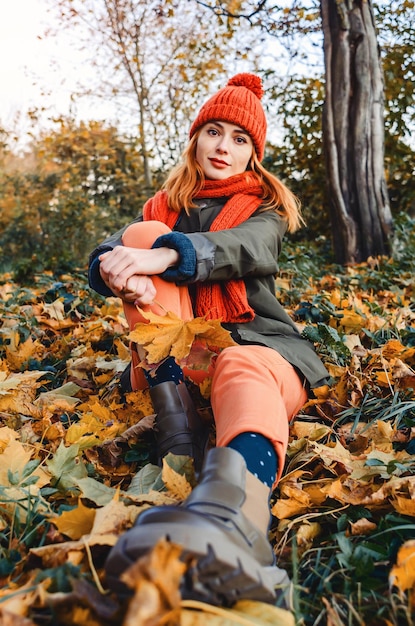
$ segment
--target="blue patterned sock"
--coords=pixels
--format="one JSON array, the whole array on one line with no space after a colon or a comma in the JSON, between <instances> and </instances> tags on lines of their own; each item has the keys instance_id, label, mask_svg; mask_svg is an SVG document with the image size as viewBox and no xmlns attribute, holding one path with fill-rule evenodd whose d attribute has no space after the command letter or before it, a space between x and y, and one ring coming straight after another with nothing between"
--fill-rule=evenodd
<instances>
[{"instance_id":1,"label":"blue patterned sock","mask_svg":"<svg viewBox=\"0 0 415 626\"><path fill-rule=\"evenodd\" d=\"M244 457L248 470L266 485L271 488L275 480L278 468L278 458L275 449L269 440L261 434L252 432L244 432L239 435L229 442L227 446L237 451Z\"/></svg>"},{"instance_id":2,"label":"blue patterned sock","mask_svg":"<svg viewBox=\"0 0 415 626\"><path fill-rule=\"evenodd\" d=\"M151 388L163 382L172 381L178 384L184 381L184 376L182 370L173 357L168 357L157 369L155 373L157 375L152 376L145 370L143 370L146 377L148 383Z\"/></svg>"}]
</instances>

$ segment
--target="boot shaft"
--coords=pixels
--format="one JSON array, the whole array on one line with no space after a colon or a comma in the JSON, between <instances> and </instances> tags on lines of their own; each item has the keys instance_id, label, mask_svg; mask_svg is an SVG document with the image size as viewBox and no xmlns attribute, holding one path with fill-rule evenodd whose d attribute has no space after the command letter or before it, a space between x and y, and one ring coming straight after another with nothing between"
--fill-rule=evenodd
<instances>
[{"instance_id":1,"label":"boot shaft","mask_svg":"<svg viewBox=\"0 0 415 626\"><path fill-rule=\"evenodd\" d=\"M156 415L155 424L155 432L158 460L159 464L162 465L162 458L170 452L174 454L188 456L193 458L196 472L200 472L209 435L209 425L202 420L196 410L185 383L177 385L172 381L167 381L150 388L150 395Z\"/></svg>"}]
</instances>

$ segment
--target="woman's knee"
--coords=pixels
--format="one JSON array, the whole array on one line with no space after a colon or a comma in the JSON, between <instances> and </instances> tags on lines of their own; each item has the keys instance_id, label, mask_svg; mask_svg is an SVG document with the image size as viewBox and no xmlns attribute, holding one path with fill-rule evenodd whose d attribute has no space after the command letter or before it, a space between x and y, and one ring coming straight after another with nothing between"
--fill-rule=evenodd
<instances>
[{"instance_id":1,"label":"woman's knee","mask_svg":"<svg viewBox=\"0 0 415 626\"><path fill-rule=\"evenodd\" d=\"M155 240L160 236L171 232L170 228L162 222L149 220L151 221L136 222L129 225L122 235L122 242L124 246L139 248L150 249L154 243Z\"/></svg>"},{"instance_id":2,"label":"woman's knee","mask_svg":"<svg viewBox=\"0 0 415 626\"><path fill-rule=\"evenodd\" d=\"M247 361L246 346L237 345L228 347L222 350L218 356L215 363L215 367L214 376L220 375L222 371L229 368L246 367Z\"/></svg>"}]
</instances>

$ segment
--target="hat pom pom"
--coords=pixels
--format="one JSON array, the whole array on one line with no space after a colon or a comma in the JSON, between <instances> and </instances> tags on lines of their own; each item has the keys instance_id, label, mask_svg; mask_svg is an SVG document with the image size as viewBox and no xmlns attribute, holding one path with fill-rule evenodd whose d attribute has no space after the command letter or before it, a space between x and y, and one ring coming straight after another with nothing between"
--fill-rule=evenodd
<instances>
[{"instance_id":1,"label":"hat pom pom","mask_svg":"<svg viewBox=\"0 0 415 626\"><path fill-rule=\"evenodd\" d=\"M241 73L236 75L229 80L227 86L244 87L248 89L253 92L260 101L264 93L262 82L260 77L256 75L248 73Z\"/></svg>"}]
</instances>

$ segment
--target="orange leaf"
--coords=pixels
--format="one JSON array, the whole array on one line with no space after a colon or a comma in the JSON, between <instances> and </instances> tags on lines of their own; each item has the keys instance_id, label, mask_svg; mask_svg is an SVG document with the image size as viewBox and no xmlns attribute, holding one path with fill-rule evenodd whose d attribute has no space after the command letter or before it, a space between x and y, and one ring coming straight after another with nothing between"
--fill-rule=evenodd
<instances>
[{"instance_id":1,"label":"orange leaf","mask_svg":"<svg viewBox=\"0 0 415 626\"><path fill-rule=\"evenodd\" d=\"M351 529L350 534L354 536L361 535L368 535L372 533L377 527L375 523L370 521L366 518L361 518L354 523L350 522Z\"/></svg>"},{"instance_id":2,"label":"orange leaf","mask_svg":"<svg viewBox=\"0 0 415 626\"><path fill-rule=\"evenodd\" d=\"M395 565L392 569L389 576L390 584L397 587L403 592L415 586L415 540L409 540L402 545L399 549L397 557L397 561Z\"/></svg>"},{"instance_id":3,"label":"orange leaf","mask_svg":"<svg viewBox=\"0 0 415 626\"><path fill-rule=\"evenodd\" d=\"M129 604L127 613L124 622L124 626L135 626L139 624L169 624L178 623L180 611L180 602L179 583L187 567L180 559L182 548L161 539L149 554L142 557L122 574L121 578L135 593Z\"/></svg>"},{"instance_id":4,"label":"orange leaf","mask_svg":"<svg viewBox=\"0 0 415 626\"><path fill-rule=\"evenodd\" d=\"M281 485L281 497L272 508L272 514L279 519L285 519L304 512L307 511L310 505L310 500L309 495L300 488L290 485Z\"/></svg>"}]
</instances>

